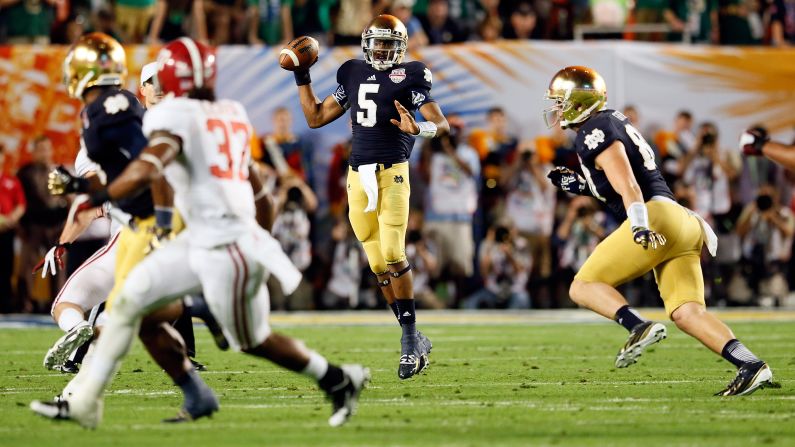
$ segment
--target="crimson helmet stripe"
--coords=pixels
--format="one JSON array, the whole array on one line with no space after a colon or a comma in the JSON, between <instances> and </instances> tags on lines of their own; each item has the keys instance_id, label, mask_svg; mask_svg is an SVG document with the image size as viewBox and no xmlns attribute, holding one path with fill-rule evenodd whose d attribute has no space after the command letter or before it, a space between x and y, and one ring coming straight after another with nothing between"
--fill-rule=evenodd
<instances>
[{"instance_id":1,"label":"crimson helmet stripe","mask_svg":"<svg viewBox=\"0 0 795 447\"><path fill-rule=\"evenodd\" d=\"M200 51L192 39L186 37L182 37L178 39L181 42L188 52L191 60L194 82L194 88L202 88L204 79L203 74L204 66Z\"/></svg>"}]
</instances>

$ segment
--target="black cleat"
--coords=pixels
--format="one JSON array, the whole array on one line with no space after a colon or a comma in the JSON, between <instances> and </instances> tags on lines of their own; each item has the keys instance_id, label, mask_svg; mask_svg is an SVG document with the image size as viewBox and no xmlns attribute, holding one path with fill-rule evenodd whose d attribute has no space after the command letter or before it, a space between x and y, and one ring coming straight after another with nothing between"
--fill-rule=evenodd
<instances>
[{"instance_id":1,"label":"black cleat","mask_svg":"<svg viewBox=\"0 0 795 447\"><path fill-rule=\"evenodd\" d=\"M333 407L333 412L328 421L329 425L333 427L337 427L343 425L351 416L355 414L358 398L361 392L370 381L370 370L360 365L341 365L344 376L344 381L339 385L326 393L331 400Z\"/></svg>"},{"instance_id":2,"label":"black cleat","mask_svg":"<svg viewBox=\"0 0 795 447\"><path fill-rule=\"evenodd\" d=\"M189 422L204 417L209 417L215 412L219 410L219 402L214 392L205 384L201 382L199 395L186 395L183 406L175 417L164 419L163 423L176 423Z\"/></svg>"},{"instance_id":3,"label":"black cleat","mask_svg":"<svg viewBox=\"0 0 795 447\"><path fill-rule=\"evenodd\" d=\"M737 396L748 395L759 389L772 384L772 372L767 364L763 361L759 361L754 363L747 363L739 368L736 376L728 386L723 390L715 394L717 396Z\"/></svg>"},{"instance_id":4,"label":"black cleat","mask_svg":"<svg viewBox=\"0 0 795 447\"><path fill-rule=\"evenodd\" d=\"M63 373L73 374L77 374L79 371L79 365L72 360L67 360L64 364L56 367L56 369Z\"/></svg>"},{"instance_id":5,"label":"black cleat","mask_svg":"<svg viewBox=\"0 0 795 447\"><path fill-rule=\"evenodd\" d=\"M424 344L420 339L417 332L410 336L403 335L401 339L401 355L399 363L398 375L400 379L406 379L410 378L426 369L429 364L428 355Z\"/></svg>"},{"instance_id":6,"label":"black cleat","mask_svg":"<svg viewBox=\"0 0 795 447\"><path fill-rule=\"evenodd\" d=\"M195 370L200 372L207 371L207 366L199 362L192 358L189 358L189 359Z\"/></svg>"},{"instance_id":7,"label":"black cleat","mask_svg":"<svg viewBox=\"0 0 795 447\"><path fill-rule=\"evenodd\" d=\"M616 368L624 368L636 363L638 359L646 348L653 344L658 342L667 337L666 327L662 324L651 321L647 321L635 326L631 332L626 342L617 355L615 362Z\"/></svg>"}]
</instances>

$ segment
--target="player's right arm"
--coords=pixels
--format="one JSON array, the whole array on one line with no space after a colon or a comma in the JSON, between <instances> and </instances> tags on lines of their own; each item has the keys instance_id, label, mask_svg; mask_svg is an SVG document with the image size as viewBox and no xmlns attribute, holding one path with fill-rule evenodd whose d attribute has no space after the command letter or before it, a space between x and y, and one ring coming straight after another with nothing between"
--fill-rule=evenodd
<instances>
[{"instance_id":1,"label":"player's right arm","mask_svg":"<svg viewBox=\"0 0 795 447\"><path fill-rule=\"evenodd\" d=\"M263 181L261 172L255 163L249 164L249 181L253 192L256 211L256 219L259 225L266 230L271 231L275 219L274 204L272 199Z\"/></svg>"},{"instance_id":2,"label":"player's right arm","mask_svg":"<svg viewBox=\"0 0 795 447\"><path fill-rule=\"evenodd\" d=\"M757 156L762 155L790 170L795 171L795 145L787 145L770 140L766 130L759 128L747 129L740 137L740 149L745 155L752 156Z\"/></svg>"},{"instance_id":3,"label":"player's right arm","mask_svg":"<svg viewBox=\"0 0 795 447\"><path fill-rule=\"evenodd\" d=\"M345 110L336 99L334 95L330 95L321 101L315 94L310 84L298 85L299 96L302 109L308 125L311 128L319 128L335 120L344 114Z\"/></svg>"}]
</instances>

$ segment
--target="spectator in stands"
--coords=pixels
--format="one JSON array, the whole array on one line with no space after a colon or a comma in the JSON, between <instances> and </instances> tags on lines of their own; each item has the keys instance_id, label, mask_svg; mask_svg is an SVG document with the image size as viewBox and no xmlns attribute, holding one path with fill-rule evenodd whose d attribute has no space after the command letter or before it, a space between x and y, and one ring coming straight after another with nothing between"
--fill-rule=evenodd
<instances>
[{"instance_id":1,"label":"spectator in stands","mask_svg":"<svg viewBox=\"0 0 795 447\"><path fill-rule=\"evenodd\" d=\"M413 49L418 49L427 46L429 42L422 25L419 19L413 15L412 8L414 5L414 0L394 0L389 10L389 14L393 15L403 22L407 29L409 39L408 44L408 48Z\"/></svg>"},{"instance_id":2,"label":"spectator in stands","mask_svg":"<svg viewBox=\"0 0 795 447\"><path fill-rule=\"evenodd\" d=\"M290 6L279 0L247 0L247 39L249 44L264 44L274 46L281 43L285 43L291 39L287 34L293 31L283 26L290 14Z\"/></svg>"},{"instance_id":3,"label":"spectator in stands","mask_svg":"<svg viewBox=\"0 0 795 447\"><path fill-rule=\"evenodd\" d=\"M372 0L340 0L334 8L336 11L333 28L334 34L333 44L336 46L358 46L361 42L361 34L375 15ZM404 23L408 28L408 23Z\"/></svg>"},{"instance_id":4,"label":"spectator in stands","mask_svg":"<svg viewBox=\"0 0 795 447\"><path fill-rule=\"evenodd\" d=\"M23 189L27 206L25 213L20 221L19 234L22 244L18 282L19 295L25 311L35 310L31 301L34 278L31 274L32 269L50 248L55 245L68 210L68 205L61 197L50 195L47 187L49 171L53 168L53 149L51 141L45 136L40 136L34 139L30 162L20 168L17 175ZM48 298L55 297L63 279L59 273L56 278L51 279Z\"/></svg>"},{"instance_id":5,"label":"spectator in stands","mask_svg":"<svg viewBox=\"0 0 795 447\"><path fill-rule=\"evenodd\" d=\"M749 269L747 277L751 287L755 292L782 298L788 293L783 281L786 266L790 258L795 227L795 219L791 210L780 205L776 188L771 185L765 185L759 188L756 200L746 205L737 223L737 232L742 239L742 248L743 258Z\"/></svg>"},{"instance_id":6,"label":"spectator in stands","mask_svg":"<svg viewBox=\"0 0 795 447\"><path fill-rule=\"evenodd\" d=\"M719 145L719 137L717 128L713 123L707 122L700 126L699 135L695 147L682 158L679 174L685 182L694 188L696 200L693 209L705 219L712 222L712 216L727 213L731 206L730 183L738 176L740 160L732 156L737 155L736 151L722 151Z\"/></svg>"},{"instance_id":7,"label":"spectator in stands","mask_svg":"<svg viewBox=\"0 0 795 447\"><path fill-rule=\"evenodd\" d=\"M421 171L427 183L425 202L424 225L425 234L438 250L436 268L430 270L436 278L441 274L455 282L457 294L464 293L464 280L472 276L475 251L473 236L473 214L477 208L478 196L478 180L480 173L480 162L477 152L467 145L460 142L463 130L463 121L457 116L452 114L447 116L451 127L451 133L438 138L427 140L424 149Z\"/></svg>"},{"instance_id":8,"label":"spectator in stands","mask_svg":"<svg viewBox=\"0 0 795 447\"><path fill-rule=\"evenodd\" d=\"M272 120L273 132L262 137L263 153L253 153L253 158L273 166L280 175L284 175L288 171L299 177L310 185L314 187L314 180L312 175L311 162L313 155L313 147L310 141L293 133L293 119L291 111L285 107L279 107L272 113Z\"/></svg>"},{"instance_id":9,"label":"spectator in stands","mask_svg":"<svg viewBox=\"0 0 795 447\"><path fill-rule=\"evenodd\" d=\"M124 36L126 42L135 43L142 43L146 35L147 29L154 15L155 7L155 0L117 0L115 6L115 16L119 29Z\"/></svg>"},{"instance_id":10,"label":"spectator in stands","mask_svg":"<svg viewBox=\"0 0 795 447\"><path fill-rule=\"evenodd\" d=\"M628 14L628 2L624 0L589 0L589 2L593 24L598 25L616 27L621 27L625 25ZM621 34L617 34L617 38L621 38Z\"/></svg>"},{"instance_id":11,"label":"spectator in stands","mask_svg":"<svg viewBox=\"0 0 795 447\"><path fill-rule=\"evenodd\" d=\"M492 308L509 308L514 309L530 307L530 297L526 289L531 261L526 254L526 241L517 235L506 222L490 227L485 238L480 247L479 262L480 272L484 282L484 287L467 298L464 303L465 308L474 309L483 307Z\"/></svg>"},{"instance_id":12,"label":"spectator in stands","mask_svg":"<svg viewBox=\"0 0 795 447\"><path fill-rule=\"evenodd\" d=\"M18 179L10 173L9 164L5 161L9 158L5 155L5 148L0 143L0 313L6 313L17 310L15 300L17 294L12 291L11 279L14 265L14 239L19 222L25 212L26 205L24 192Z\"/></svg>"},{"instance_id":13,"label":"spectator in stands","mask_svg":"<svg viewBox=\"0 0 795 447\"><path fill-rule=\"evenodd\" d=\"M795 43L795 0L773 0L770 9L770 38L772 46L789 46Z\"/></svg>"},{"instance_id":14,"label":"spectator in stands","mask_svg":"<svg viewBox=\"0 0 795 447\"><path fill-rule=\"evenodd\" d=\"M540 30L536 28L537 21L537 17L532 5L528 2L520 2L510 14L508 21L502 33L506 39L513 39L524 40L528 39L539 38Z\"/></svg>"},{"instance_id":15,"label":"spectator in stands","mask_svg":"<svg viewBox=\"0 0 795 447\"><path fill-rule=\"evenodd\" d=\"M607 234L605 213L600 211L592 198L585 196L577 196L572 199L567 209L565 217L558 227L556 233L557 242L560 246L558 264L563 271L567 285L572 280L596 246Z\"/></svg>"},{"instance_id":16,"label":"spectator in stands","mask_svg":"<svg viewBox=\"0 0 795 447\"><path fill-rule=\"evenodd\" d=\"M362 272L364 268L369 268L366 257L361 245L354 235L347 218L338 219L331 232L331 237L334 242L333 255L331 266L331 276L323 292L322 301L323 307L327 309L348 309L360 307L360 287L362 280Z\"/></svg>"},{"instance_id":17,"label":"spectator in stands","mask_svg":"<svg viewBox=\"0 0 795 447\"><path fill-rule=\"evenodd\" d=\"M6 42L10 44L33 44L46 45L50 43L50 34L54 21L56 0L0 0L0 20L5 21L0 26L4 28Z\"/></svg>"},{"instance_id":18,"label":"spectator in stands","mask_svg":"<svg viewBox=\"0 0 795 447\"><path fill-rule=\"evenodd\" d=\"M154 16L152 20L148 37L148 42L154 44L171 41L183 36L189 36L203 43L208 43L208 36L206 23L205 6L204 0L156 0Z\"/></svg>"},{"instance_id":19,"label":"spectator in stands","mask_svg":"<svg viewBox=\"0 0 795 447\"><path fill-rule=\"evenodd\" d=\"M431 45L463 42L467 37L465 28L449 15L449 0L429 0L427 11L426 15L420 18L421 23Z\"/></svg>"},{"instance_id":20,"label":"spectator in stands","mask_svg":"<svg viewBox=\"0 0 795 447\"><path fill-rule=\"evenodd\" d=\"M303 272L309 267L312 261L312 250L310 236L311 223L309 215L317 209L317 199L314 193L302 179L291 173L279 177L280 183L275 201L277 205L277 212L272 232L273 236L279 241L283 249L297 268ZM305 277L298 288L291 296L288 308L294 310L312 308L312 291L308 281ZM273 301L275 305L284 304L284 297L276 281L269 281L270 286L277 286L273 292Z\"/></svg>"},{"instance_id":21,"label":"spectator in stands","mask_svg":"<svg viewBox=\"0 0 795 447\"><path fill-rule=\"evenodd\" d=\"M470 134L470 144L478 153L481 159L482 184L481 195L483 209L487 217L494 217L489 215L504 195L499 183L502 168L513 156L519 140L508 131L508 121L504 110L500 107L493 107L487 111L486 117L487 127L483 129L474 129Z\"/></svg>"},{"instance_id":22,"label":"spectator in stands","mask_svg":"<svg viewBox=\"0 0 795 447\"><path fill-rule=\"evenodd\" d=\"M666 21L675 32L668 38L671 40L682 41L681 33L688 32L693 43L719 43L718 12L718 0L706 0L698 2L687 0L668 0L668 4L663 14Z\"/></svg>"},{"instance_id":23,"label":"spectator in stands","mask_svg":"<svg viewBox=\"0 0 795 447\"><path fill-rule=\"evenodd\" d=\"M318 39L322 45L328 41L328 34L331 28L330 9L335 0L283 0L283 3L290 6L290 12L289 16L283 16L283 26L290 31L284 35L288 40L298 36L308 35Z\"/></svg>"},{"instance_id":24,"label":"spectator in stands","mask_svg":"<svg viewBox=\"0 0 795 447\"><path fill-rule=\"evenodd\" d=\"M224 45L230 42L233 20L236 9L237 0L211 0L205 4L206 8L206 13L209 23L207 23L209 34L211 45Z\"/></svg>"},{"instance_id":25,"label":"spectator in stands","mask_svg":"<svg viewBox=\"0 0 795 447\"><path fill-rule=\"evenodd\" d=\"M683 110L676 114L672 130L661 130L656 133L653 140L660 153L662 170L663 176L669 184L675 183L680 177L681 170L680 166L682 158L694 148L696 144L696 136L692 129L693 125L692 115L689 111Z\"/></svg>"},{"instance_id":26,"label":"spectator in stands","mask_svg":"<svg viewBox=\"0 0 795 447\"><path fill-rule=\"evenodd\" d=\"M499 16L493 15L489 15L484 18L481 21L477 26L477 38L482 41L487 42L494 42L499 40L502 38L503 28L503 23Z\"/></svg>"},{"instance_id":27,"label":"spectator in stands","mask_svg":"<svg viewBox=\"0 0 795 447\"><path fill-rule=\"evenodd\" d=\"M503 173L502 183L507 195L505 207L505 215L514 225L520 236L526 239L529 257L534 261L530 279L530 293L537 305L549 300L548 284L552 272L551 245L551 236L553 231L556 191L546 177L550 167L541 163L530 144L524 143L518 149L518 155Z\"/></svg>"},{"instance_id":28,"label":"spectator in stands","mask_svg":"<svg viewBox=\"0 0 795 447\"><path fill-rule=\"evenodd\" d=\"M747 0L718 0L718 17L719 43L723 45L750 45L756 43L753 35L749 18L751 12Z\"/></svg>"},{"instance_id":29,"label":"spectator in stands","mask_svg":"<svg viewBox=\"0 0 795 447\"><path fill-rule=\"evenodd\" d=\"M110 36L120 42L126 42L126 36L123 36L118 27L113 10L103 7L98 10L93 16L93 31L101 32Z\"/></svg>"},{"instance_id":30,"label":"spectator in stands","mask_svg":"<svg viewBox=\"0 0 795 447\"><path fill-rule=\"evenodd\" d=\"M633 15L635 23L646 24L656 24L664 22L664 13L670 0L636 0ZM657 33L641 33L637 35L637 40L650 41L659 41L663 39L663 36Z\"/></svg>"},{"instance_id":31,"label":"spectator in stands","mask_svg":"<svg viewBox=\"0 0 795 447\"><path fill-rule=\"evenodd\" d=\"M442 251L430 240L426 240L423 236L422 213L418 211L411 211L407 230L405 251L407 258L412 260L413 288L415 298L419 306L426 309L441 309L446 307L439 299L431 286L431 278L432 272L438 271L438 256Z\"/></svg>"}]
</instances>

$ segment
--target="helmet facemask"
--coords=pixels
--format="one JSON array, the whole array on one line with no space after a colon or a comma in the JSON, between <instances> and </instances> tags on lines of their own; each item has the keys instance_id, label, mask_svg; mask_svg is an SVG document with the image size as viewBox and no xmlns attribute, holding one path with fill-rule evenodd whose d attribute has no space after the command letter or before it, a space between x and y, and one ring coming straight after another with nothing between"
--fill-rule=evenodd
<instances>
[{"instance_id":1,"label":"helmet facemask","mask_svg":"<svg viewBox=\"0 0 795 447\"><path fill-rule=\"evenodd\" d=\"M588 89L567 89L563 91L548 91L544 99L555 103L543 111L545 123L549 129L559 124L564 130L587 119L594 113L603 109L606 105L606 97L598 92Z\"/></svg>"},{"instance_id":2,"label":"helmet facemask","mask_svg":"<svg viewBox=\"0 0 795 447\"><path fill-rule=\"evenodd\" d=\"M364 52L365 61L375 69L379 71L384 71L401 62L405 54L407 47L405 40L397 36L393 35L391 30L385 29L375 29L373 30L367 30L362 36L362 48Z\"/></svg>"}]
</instances>

